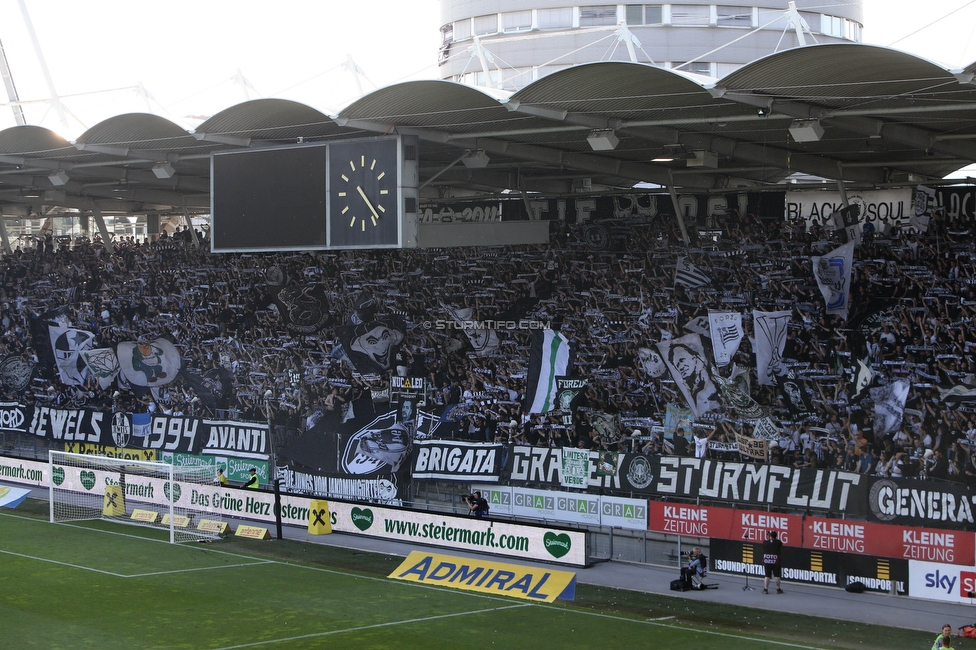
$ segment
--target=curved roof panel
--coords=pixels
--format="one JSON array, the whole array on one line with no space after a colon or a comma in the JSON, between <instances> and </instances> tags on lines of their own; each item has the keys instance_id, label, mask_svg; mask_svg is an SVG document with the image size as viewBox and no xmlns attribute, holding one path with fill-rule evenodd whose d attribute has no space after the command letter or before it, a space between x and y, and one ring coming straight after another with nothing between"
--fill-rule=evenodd
<instances>
[{"instance_id":1,"label":"curved roof panel","mask_svg":"<svg viewBox=\"0 0 976 650\"><path fill-rule=\"evenodd\" d=\"M73 151L78 153L71 144L55 132L43 127L27 125L8 128L0 131L0 154L13 154L25 156L37 156L41 157L62 156Z\"/></svg>"},{"instance_id":2,"label":"curved roof panel","mask_svg":"<svg viewBox=\"0 0 976 650\"><path fill-rule=\"evenodd\" d=\"M681 73L642 63L608 61L576 66L550 74L532 83L513 95L511 101L523 104L548 107L556 110L610 116L625 120L652 119L656 111L697 110L701 113L736 110L734 103L713 98L701 83Z\"/></svg>"},{"instance_id":3,"label":"curved roof panel","mask_svg":"<svg viewBox=\"0 0 976 650\"><path fill-rule=\"evenodd\" d=\"M196 147L197 142L185 129L165 118L153 114L131 113L113 117L99 123L90 128L76 140L81 144L95 144L144 149L173 150Z\"/></svg>"},{"instance_id":4,"label":"curved roof panel","mask_svg":"<svg viewBox=\"0 0 976 650\"><path fill-rule=\"evenodd\" d=\"M960 87L957 79L945 68L910 54L887 48L858 44L826 44L793 49L770 55L747 65L719 81L718 85L726 89L801 100L835 108L870 106L890 106L893 102L952 101L954 95L964 96L970 93Z\"/></svg>"},{"instance_id":5,"label":"curved roof panel","mask_svg":"<svg viewBox=\"0 0 976 650\"><path fill-rule=\"evenodd\" d=\"M452 131L480 130L489 125L496 127L506 123L505 129L526 120L525 116L514 115L505 109L494 95L476 88L449 81L425 80L406 82L379 89L355 101L340 112L339 118L371 121L389 124L404 125Z\"/></svg>"},{"instance_id":6,"label":"curved roof panel","mask_svg":"<svg viewBox=\"0 0 976 650\"><path fill-rule=\"evenodd\" d=\"M261 140L284 140L298 137L309 138L323 138L352 133L351 131L338 126L332 119L320 111L298 102L280 99L257 99L232 106L211 117L197 127L197 133L226 135Z\"/></svg>"}]
</instances>

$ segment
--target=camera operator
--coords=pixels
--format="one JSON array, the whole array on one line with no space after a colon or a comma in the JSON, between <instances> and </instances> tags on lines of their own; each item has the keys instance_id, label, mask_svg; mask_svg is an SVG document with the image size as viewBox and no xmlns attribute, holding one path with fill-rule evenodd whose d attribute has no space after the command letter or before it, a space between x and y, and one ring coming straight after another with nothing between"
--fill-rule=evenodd
<instances>
[{"instance_id":1,"label":"camera operator","mask_svg":"<svg viewBox=\"0 0 976 650\"><path fill-rule=\"evenodd\" d=\"M489 513L489 507L488 503L481 495L480 491L476 491L471 495L465 495L462 498L468 506L470 511L470 514L478 518L487 518Z\"/></svg>"},{"instance_id":2,"label":"camera operator","mask_svg":"<svg viewBox=\"0 0 976 650\"><path fill-rule=\"evenodd\" d=\"M688 566L681 569L681 579L689 586L693 586L693 576L703 577L706 567L704 563L706 558L701 554L701 549L696 547L688 554Z\"/></svg>"}]
</instances>

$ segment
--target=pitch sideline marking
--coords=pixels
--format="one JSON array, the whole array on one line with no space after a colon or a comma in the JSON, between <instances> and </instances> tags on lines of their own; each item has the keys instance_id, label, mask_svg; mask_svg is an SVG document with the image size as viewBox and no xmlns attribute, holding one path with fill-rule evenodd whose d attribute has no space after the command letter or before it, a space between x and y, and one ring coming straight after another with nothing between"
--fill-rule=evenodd
<instances>
[{"instance_id":1,"label":"pitch sideline marking","mask_svg":"<svg viewBox=\"0 0 976 650\"><path fill-rule=\"evenodd\" d=\"M118 578L124 578L129 577L124 575L104 570L69 563L55 560L38 557L0 549L0 553L38 561L46 562L58 565L77 569L90 571Z\"/></svg>"},{"instance_id":2,"label":"pitch sideline marking","mask_svg":"<svg viewBox=\"0 0 976 650\"><path fill-rule=\"evenodd\" d=\"M129 575L123 576L127 578L136 578L163 575L184 573L200 571L205 571L230 568L238 568L268 564L272 564L275 562L268 560L254 562L208 567L202 567L165 571L161 571Z\"/></svg>"},{"instance_id":3,"label":"pitch sideline marking","mask_svg":"<svg viewBox=\"0 0 976 650\"><path fill-rule=\"evenodd\" d=\"M283 638L274 639L238 645L222 647L216 650L232 650L293 641L347 633L379 628L418 623L463 616L493 612L510 609L530 607L531 604L526 603L486 609L446 614L400 621L394 621L342 629Z\"/></svg>"}]
</instances>

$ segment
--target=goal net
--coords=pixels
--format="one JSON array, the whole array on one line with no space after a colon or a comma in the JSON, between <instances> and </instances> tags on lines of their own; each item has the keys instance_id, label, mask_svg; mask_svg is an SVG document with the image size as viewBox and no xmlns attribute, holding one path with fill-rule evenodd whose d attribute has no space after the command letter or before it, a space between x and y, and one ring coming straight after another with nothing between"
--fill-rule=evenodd
<instances>
[{"instance_id":1,"label":"goal net","mask_svg":"<svg viewBox=\"0 0 976 650\"><path fill-rule=\"evenodd\" d=\"M212 468L196 466L186 467L162 463L77 454L51 450L49 454L49 477L50 519L51 523L99 519L160 529L168 532L171 544L217 537L225 528L222 516L211 507L212 499L198 497L214 490Z\"/></svg>"}]
</instances>

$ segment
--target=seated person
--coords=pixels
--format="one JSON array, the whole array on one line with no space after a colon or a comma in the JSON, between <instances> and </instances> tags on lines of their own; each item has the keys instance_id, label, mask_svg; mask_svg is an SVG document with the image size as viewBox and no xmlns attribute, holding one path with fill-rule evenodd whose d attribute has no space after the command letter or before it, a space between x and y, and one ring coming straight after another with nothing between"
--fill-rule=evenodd
<instances>
[{"instance_id":1,"label":"seated person","mask_svg":"<svg viewBox=\"0 0 976 650\"><path fill-rule=\"evenodd\" d=\"M706 556L702 555L701 551L699 547L695 547L689 555L689 566L681 568L681 577L687 584L692 585L694 576L698 576L700 579L704 577L707 570L707 561Z\"/></svg>"}]
</instances>

